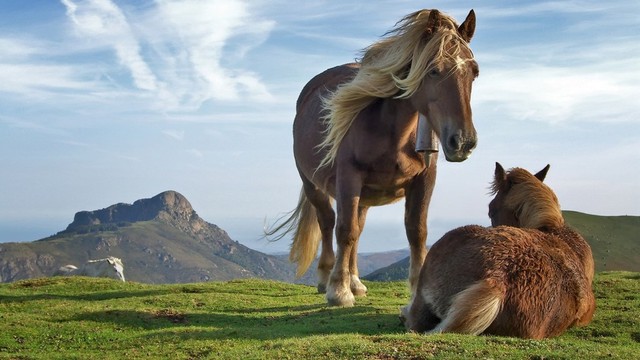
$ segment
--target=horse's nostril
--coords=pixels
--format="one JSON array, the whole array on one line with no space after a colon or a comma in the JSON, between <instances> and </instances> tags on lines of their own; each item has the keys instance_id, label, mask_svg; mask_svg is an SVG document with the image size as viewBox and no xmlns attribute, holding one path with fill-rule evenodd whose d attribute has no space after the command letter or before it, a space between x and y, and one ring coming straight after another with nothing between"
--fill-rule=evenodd
<instances>
[{"instance_id":1,"label":"horse's nostril","mask_svg":"<svg viewBox=\"0 0 640 360\"><path fill-rule=\"evenodd\" d=\"M463 149L465 152L469 152L475 148L477 144L477 140L474 138L472 138L468 140L463 144Z\"/></svg>"},{"instance_id":2,"label":"horse's nostril","mask_svg":"<svg viewBox=\"0 0 640 360\"><path fill-rule=\"evenodd\" d=\"M451 150L459 150L461 146L461 139L460 135L456 134L450 136L448 141L448 145Z\"/></svg>"}]
</instances>

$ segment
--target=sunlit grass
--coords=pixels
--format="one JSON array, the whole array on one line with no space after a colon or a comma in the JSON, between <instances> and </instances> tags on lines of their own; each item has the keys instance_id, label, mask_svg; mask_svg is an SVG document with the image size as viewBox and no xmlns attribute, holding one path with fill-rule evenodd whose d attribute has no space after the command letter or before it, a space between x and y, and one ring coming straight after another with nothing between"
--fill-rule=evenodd
<instances>
[{"instance_id":1,"label":"sunlit grass","mask_svg":"<svg viewBox=\"0 0 640 360\"><path fill-rule=\"evenodd\" d=\"M605 358L640 359L640 273L599 273L595 285L598 307L593 323L587 327L574 329L557 338L539 341L487 336L442 335L430 336L406 333L398 319L398 308L407 302L408 294L404 282L368 283L370 295L359 299L354 308L327 308L323 296L316 293L315 287L262 280L250 280L172 285L149 285L90 278L55 278L30 280L0 285L0 358L33 359L71 358L132 359L142 358L175 359L288 359L411 359L434 358L507 359L584 359Z\"/></svg>"}]
</instances>

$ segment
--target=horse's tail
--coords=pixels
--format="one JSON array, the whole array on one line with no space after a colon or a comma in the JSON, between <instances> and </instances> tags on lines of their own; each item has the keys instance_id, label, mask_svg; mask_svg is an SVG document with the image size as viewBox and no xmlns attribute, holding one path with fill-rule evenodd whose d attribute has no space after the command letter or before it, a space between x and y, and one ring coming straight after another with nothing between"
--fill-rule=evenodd
<instances>
[{"instance_id":1,"label":"horse's tail","mask_svg":"<svg viewBox=\"0 0 640 360\"><path fill-rule=\"evenodd\" d=\"M454 298L445 318L432 332L450 332L472 334L477 335L485 331L493 322L497 317L502 308L504 299L504 290L488 279L484 279L475 283L459 293Z\"/></svg>"},{"instance_id":2,"label":"horse's tail","mask_svg":"<svg viewBox=\"0 0 640 360\"><path fill-rule=\"evenodd\" d=\"M281 239L289 233L295 231L290 253L289 261L297 263L296 277L300 277L305 273L315 258L318 250L321 234L315 207L309 201L303 189L302 188L297 207L292 211L276 221L273 227L264 231L266 238L278 234L270 241L276 241ZM286 219L283 218L288 215Z\"/></svg>"}]
</instances>

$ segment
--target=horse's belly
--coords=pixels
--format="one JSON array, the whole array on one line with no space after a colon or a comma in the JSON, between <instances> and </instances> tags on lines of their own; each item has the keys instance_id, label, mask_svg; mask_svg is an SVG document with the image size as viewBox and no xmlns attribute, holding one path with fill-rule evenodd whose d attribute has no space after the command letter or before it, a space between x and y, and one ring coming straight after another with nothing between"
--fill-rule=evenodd
<instances>
[{"instance_id":1,"label":"horse's belly","mask_svg":"<svg viewBox=\"0 0 640 360\"><path fill-rule=\"evenodd\" d=\"M364 206L379 206L394 203L400 200L405 197L405 192L403 188L391 189L377 189L369 187L364 187L361 192L360 197L360 204Z\"/></svg>"}]
</instances>

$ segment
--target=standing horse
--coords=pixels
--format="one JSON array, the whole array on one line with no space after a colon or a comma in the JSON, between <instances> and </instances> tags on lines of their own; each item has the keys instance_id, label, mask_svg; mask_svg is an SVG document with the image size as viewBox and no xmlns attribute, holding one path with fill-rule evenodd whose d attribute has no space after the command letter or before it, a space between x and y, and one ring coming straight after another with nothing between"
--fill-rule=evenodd
<instances>
[{"instance_id":1,"label":"standing horse","mask_svg":"<svg viewBox=\"0 0 640 360\"><path fill-rule=\"evenodd\" d=\"M407 329L420 332L453 332L475 334L481 333L537 339L559 335L573 325L584 326L591 321L596 306L592 286L594 263L590 247L579 234L565 225L557 198L551 189L542 183L549 166L534 175L517 167L507 172L496 162L495 178L492 188L495 197L489 205L489 214L493 227L467 226L450 231L432 246L422 269L417 291L410 305L402 310Z\"/></svg>"},{"instance_id":2,"label":"standing horse","mask_svg":"<svg viewBox=\"0 0 640 360\"><path fill-rule=\"evenodd\" d=\"M123 270L123 264L120 258L111 257L103 258L105 259L91 260L87 261L80 269L73 265L67 265L60 268L54 273L54 276L70 276L74 275L83 276L112 278L118 280L125 281Z\"/></svg>"},{"instance_id":3,"label":"standing horse","mask_svg":"<svg viewBox=\"0 0 640 360\"><path fill-rule=\"evenodd\" d=\"M355 301L354 295L365 295L367 290L359 279L357 265L357 245L369 207L389 204L405 198L405 225L411 251L410 288L415 289L419 272L426 255L427 211L435 181L437 154L422 155L415 147L425 139L417 138L419 118L429 130L422 136L439 138L447 161L458 162L465 160L476 145L476 132L472 122L470 102L472 83L478 74L478 66L468 45L475 30L475 14L472 10L460 26L450 17L436 10L421 10L406 16L381 40L366 49L360 62L334 67L314 77L303 89L297 101L297 111L293 126L294 156L303 185L297 207L287 219L265 232L267 236L280 233L276 239L280 239L290 231L295 231L289 259L298 263L297 275L304 274L317 254L318 244L322 239L322 250L318 264L319 292L325 292L329 305L352 306ZM333 253L332 234L334 227L337 241L337 256ZM336 200L336 214L332 207L332 199Z\"/></svg>"}]
</instances>

